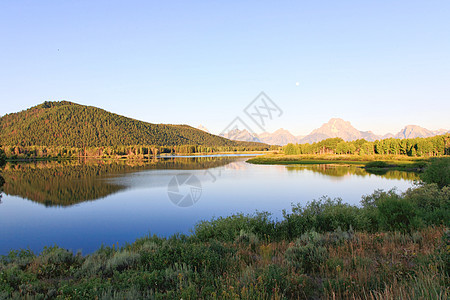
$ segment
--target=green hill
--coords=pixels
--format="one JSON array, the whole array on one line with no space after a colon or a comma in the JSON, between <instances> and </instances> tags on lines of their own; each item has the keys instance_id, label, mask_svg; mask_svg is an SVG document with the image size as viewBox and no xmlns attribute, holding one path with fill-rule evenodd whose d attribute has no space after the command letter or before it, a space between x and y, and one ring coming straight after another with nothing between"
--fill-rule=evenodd
<instances>
[{"instance_id":1,"label":"green hill","mask_svg":"<svg viewBox=\"0 0 450 300\"><path fill-rule=\"evenodd\" d=\"M0 118L0 145L26 147L35 146L58 147L72 147L76 148L142 145L170 146L191 145L197 145L213 147L239 147L256 148L269 147L265 144L233 141L199 130L187 125L153 124L118 115L96 107L81 105L66 101L46 102L17 113L8 114Z\"/></svg>"}]
</instances>

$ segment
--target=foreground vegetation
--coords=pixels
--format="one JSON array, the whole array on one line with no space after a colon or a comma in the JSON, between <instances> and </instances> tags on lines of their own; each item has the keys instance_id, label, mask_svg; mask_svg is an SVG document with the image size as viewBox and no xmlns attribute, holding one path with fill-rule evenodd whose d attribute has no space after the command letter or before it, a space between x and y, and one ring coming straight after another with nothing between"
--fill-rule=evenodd
<instances>
[{"instance_id":1,"label":"foreground vegetation","mask_svg":"<svg viewBox=\"0 0 450 300\"><path fill-rule=\"evenodd\" d=\"M121 248L113 247L103 247L93 254L83 257L57 247L47 248L38 255L26 250L12 252L0 260L0 298L29 298L42 299L49 298L72 299L130 299L155 298L159 299L240 298L247 299L320 298L357 299L361 298L384 299L448 299L448 281L450 235L441 227L427 227L409 234L396 232L370 233L338 230L322 234L311 230L292 241L272 241L242 230L229 240L204 239L196 235L191 237L177 236L168 239L145 237ZM239 223L235 217L228 226Z\"/></svg>"},{"instance_id":2,"label":"foreground vegetation","mask_svg":"<svg viewBox=\"0 0 450 300\"><path fill-rule=\"evenodd\" d=\"M83 256L55 246L47 248L37 255L28 250L14 251L0 259L0 298L121 299L173 299L223 298L264 299L310 298L351 299L447 299L449 295L450 249L450 185L448 160L435 160L422 176L426 182L401 194L394 191L376 191L370 195L363 196L360 207L346 204L340 199L323 198L303 205L293 205L290 212L284 212L282 220L273 220L268 213L240 214L198 223L190 236L178 235L167 238L148 236L121 247L104 246L94 253Z\"/></svg>"}]
</instances>

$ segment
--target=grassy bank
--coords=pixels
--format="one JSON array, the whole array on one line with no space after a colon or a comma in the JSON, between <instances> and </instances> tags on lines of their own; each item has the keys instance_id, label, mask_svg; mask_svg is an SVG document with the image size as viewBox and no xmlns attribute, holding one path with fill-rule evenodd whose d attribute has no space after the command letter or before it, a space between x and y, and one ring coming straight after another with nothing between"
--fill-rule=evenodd
<instances>
[{"instance_id":1,"label":"grassy bank","mask_svg":"<svg viewBox=\"0 0 450 300\"><path fill-rule=\"evenodd\" d=\"M300 155L270 154L266 155L260 156L248 160L249 163L258 164L318 164L322 163L323 164L332 162L335 163L345 163L364 164L368 162L379 161L385 161L393 163L404 163L404 164L420 162L426 162L430 159L426 158L411 157L402 155L351 155L345 154L341 155L337 154L328 154L312 155L308 154Z\"/></svg>"},{"instance_id":2,"label":"grassy bank","mask_svg":"<svg viewBox=\"0 0 450 300\"><path fill-rule=\"evenodd\" d=\"M44 249L39 255L27 250L14 251L0 259L0 298L58 299L210 299L285 299L338 298L342 299L385 298L446 299L449 295L450 242L449 223L450 188L430 183L398 195L395 191L383 192L379 191L363 197L360 206L347 205L339 199L322 198L304 206L294 205L290 212L285 212L282 220L273 220L269 213L239 214L197 223L190 236L178 235L167 238L152 236L144 237L122 247L103 247L91 255L83 256L55 246Z\"/></svg>"},{"instance_id":3,"label":"grassy bank","mask_svg":"<svg viewBox=\"0 0 450 300\"><path fill-rule=\"evenodd\" d=\"M395 155L338 155L334 154L312 155L295 155L273 154L260 156L247 160L248 163L256 164L279 165L304 164L344 164L359 165L363 167L368 171L372 173L382 173L391 170L414 172L421 172L426 166L429 163L430 159Z\"/></svg>"}]
</instances>

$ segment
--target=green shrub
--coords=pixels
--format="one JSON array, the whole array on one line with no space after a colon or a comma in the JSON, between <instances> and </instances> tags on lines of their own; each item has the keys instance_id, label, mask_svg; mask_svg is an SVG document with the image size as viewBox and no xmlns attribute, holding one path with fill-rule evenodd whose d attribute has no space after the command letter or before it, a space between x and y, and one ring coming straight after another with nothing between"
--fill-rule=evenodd
<instances>
[{"instance_id":1,"label":"green shrub","mask_svg":"<svg viewBox=\"0 0 450 300\"><path fill-rule=\"evenodd\" d=\"M308 274L319 271L320 266L328 259L328 254L326 248L310 243L306 245L301 245L302 241L298 241L297 244L287 249L285 253L285 260L288 265L294 269L299 272L303 272Z\"/></svg>"},{"instance_id":2,"label":"green shrub","mask_svg":"<svg viewBox=\"0 0 450 300\"><path fill-rule=\"evenodd\" d=\"M256 246L259 244L259 240L257 236L256 235L252 233L248 233L243 230L241 230L240 235L236 238L236 242L240 244L249 246L254 252L256 250Z\"/></svg>"},{"instance_id":3,"label":"green shrub","mask_svg":"<svg viewBox=\"0 0 450 300\"><path fill-rule=\"evenodd\" d=\"M403 196L405 199L413 203L418 209L418 215L426 225L441 225L450 226L450 186L446 186L440 189L437 184L433 183L434 184L425 184L415 188L411 188L406 191Z\"/></svg>"},{"instance_id":4,"label":"green shrub","mask_svg":"<svg viewBox=\"0 0 450 300\"><path fill-rule=\"evenodd\" d=\"M134 253L124 250L125 251L116 252L106 263L106 271L111 273L115 271L121 271L134 267L139 261L140 256L136 253Z\"/></svg>"},{"instance_id":5,"label":"green shrub","mask_svg":"<svg viewBox=\"0 0 450 300\"><path fill-rule=\"evenodd\" d=\"M344 267L344 263L343 259L338 257L334 257L327 260L326 263L328 269L333 272L337 270L342 270Z\"/></svg>"},{"instance_id":6,"label":"green shrub","mask_svg":"<svg viewBox=\"0 0 450 300\"><path fill-rule=\"evenodd\" d=\"M319 246L320 245L324 245L325 241L325 237L321 234L320 234L313 230L311 230L301 235L297 240L297 244L304 245L311 244Z\"/></svg>"},{"instance_id":7,"label":"green shrub","mask_svg":"<svg viewBox=\"0 0 450 300\"><path fill-rule=\"evenodd\" d=\"M44 249L36 260L39 265L39 272L42 277L48 277L57 276L65 274L70 274L70 265L76 265L81 264L81 256L74 256L72 252L66 249L55 246L52 247L45 247Z\"/></svg>"},{"instance_id":8,"label":"green shrub","mask_svg":"<svg viewBox=\"0 0 450 300\"><path fill-rule=\"evenodd\" d=\"M450 185L450 158L434 158L425 170L421 177L422 180L426 183L435 183L441 188Z\"/></svg>"},{"instance_id":9,"label":"green shrub","mask_svg":"<svg viewBox=\"0 0 450 300\"><path fill-rule=\"evenodd\" d=\"M18 266L19 268L24 269L32 263L36 257L36 255L29 249L24 249L20 250L13 250L8 253L9 254L0 258L0 262L4 264L13 264Z\"/></svg>"},{"instance_id":10,"label":"green shrub","mask_svg":"<svg viewBox=\"0 0 450 300\"><path fill-rule=\"evenodd\" d=\"M252 215L237 214L227 217L220 217L216 219L212 219L211 221L201 221L195 225L194 232L195 237L202 241L207 241L211 239L222 241L233 242L239 235L240 237L241 229L248 233L252 233L258 236L258 238L262 239L266 237L275 235L275 223L270 218L270 213L266 212L258 212Z\"/></svg>"},{"instance_id":11,"label":"green shrub","mask_svg":"<svg viewBox=\"0 0 450 300\"><path fill-rule=\"evenodd\" d=\"M294 218L289 222L299 224L303 232L314 229L319 232L323 232L334 231L339 227L346 231L352 227L356 229L360 229L362 224L360 224L359 208L345 203L339 198L332 199L324 196L318 200L311 201L303 208L299 203L297 206L293 206L291 215L286 215L285 218ZM304 220L298 220L299 218Z\"/></svg>"},{"instance_id":12,"label":"green shrub","mask_svg":"<svg viewBox=\"0 0 450 300\"><path fill-rule=\"evenodd\" d=\"M79 277L90 277L98 274L102 274L106 269L106 262L108 258L98 253L94 253L86 257L77 275Z\"/></svg>"},{"instance_id":13,"label":"green shrub","mask_svg":"<svg viewBox=\"0 0 450 300\"><path fill-rule=\"evenodd\" d=\"M380 230L394 231L409 232L420 227L421 221L417 216L417 210L415 205L411 202L406 199L404 199L397 195L382 200L377 203L378 219Z\"/></svg>"},{"instance_id":14,"label":"green shrub","mask_svg":"<svg viewBox=\"0 0 450 300\"><path fill-rule=\"evenodd\" d=\"M288 271L281 266L277 264L270 264L264 268L262 276L263 281L264 289L267 295L272 295L274 292L281 293L285 290L287 286L286 277Z\"/></svg>"},{"instance_id":15,"label":"green shrub","mask_svg":"<svg viewBox=\"0 0 450 300\"><path fill-rule=\"evenodd\" d=\"M164 270L164 282L171 288L181 289L189 285L194 276L194 272L192 267L185 263L180 264L176 263L174 265L170 266Z\"/></svg>"},{"instance_id":16,"label":"green shrub","mask_svg":"<svg viewBox=\"0 0 450 300\"><path fill-rule=\"evenodd\" d=\"M352 227L351 225L348 231L344 231L339 227L334 231L326 234L325 237L325 243L328 245L338 245L343 244L343 243L352 241L354 237L354 232Z\"/></svg>"}]
</instances>

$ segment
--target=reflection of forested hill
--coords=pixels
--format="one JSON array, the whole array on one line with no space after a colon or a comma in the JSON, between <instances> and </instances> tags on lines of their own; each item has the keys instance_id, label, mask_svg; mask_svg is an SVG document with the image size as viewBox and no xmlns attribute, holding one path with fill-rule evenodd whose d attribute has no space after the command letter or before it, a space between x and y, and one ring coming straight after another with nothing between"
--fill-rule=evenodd
<instances>
[{"instance_id":1,"label":"reflection of forested hill","mask_svg":"<svg viewBox=\"0 0 450 300\"><path fill-rule=\"evenodd\" d=\"M49 206L67 206L86 201L98 199L119 191L125 187L102 179L108 178L122 174L151 169L203 169L221 166L233 161L233 158L222 157L218 158L208 157L200 157L198 158L170 158L147 161L113 161L89 160L85 162L73 161L7 164L3 170L3 176L6 182L3 188L5 194L19 196Z\"/></svg>"},{"instance_id":2,"label":"reflection of forested hill","mask_svg":"<svg viewBox=\"0 0 450 300\"><path fill-rule=\"evenodd\" d=\"M1 202L2 194L4 182L4 179L0 173L0 204Z\"/></svg>"},{"instance_id":3,"label":"reflection of forested hill","mask_svg":"<svg viewBox=\"0 0 450 300\"><path fill-rule=\"evenodd\" d=\"M323 174L327 176L342 177L347 175L351 175L364 176L370 175L366 170L360 167L351 165L346 166L333 164L321 164L317 165L292 165L286 166L288 171L298 171L307 170ZM390 179L419 180L418 174L411 172L406 172L393 170L387 172L384 174L380 174L376 175L385 178Z\"/></svg>"}]
</instances>

